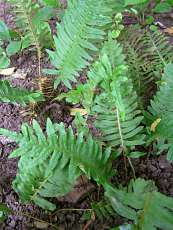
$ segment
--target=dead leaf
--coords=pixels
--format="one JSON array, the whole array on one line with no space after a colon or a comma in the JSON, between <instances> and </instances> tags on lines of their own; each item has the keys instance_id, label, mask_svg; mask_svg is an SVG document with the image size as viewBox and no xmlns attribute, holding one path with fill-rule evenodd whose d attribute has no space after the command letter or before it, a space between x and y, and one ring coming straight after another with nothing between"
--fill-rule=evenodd
<instances>
[{"instance_id":1,"label":"dead leaf","mask_svg":"<svg viewBox=\"0 0 173 230\"><path fill-rule=\"evenodd\" d=\"M151 125L150 130L153 132L155 132L156 127L157 127L161 120L161 118L158 118L158 119L154 121Z\"/></svg>"},{"instance_id":2,"label":"dead leaf","mask_svg":"<svg viewBox=\"0 0 173 230\"><path fill-rule=\"evenodd\" d=\"M16 69L18 70L14 73L13 73L11 77L14 79L26 79L27 74L26 71L27 70L21 69Z\"/></svg>"},{"instance_id":3,"label":"dead leaf","mask_svg":"<svg viewBox=\"0 0 173 230\"><path fill-rule=\"evenodd\" d=\"M0 70L0 75L8 76L13 74L15 69L15 67L11 67L13 68L1 69Z\"/></svg>"},{"instance_id":4,"label":"dead leaf","mask_svg":"<svg viewBox=\"0 0 173 230\"><path fill-rule=\"evenodd\" d=\"M39 221L35 221L34 224L35 225L37 229L48 229L49 225L49 223Z\"/></svg>"},{"instance_id":5,"label":"dead leaf","mask_svg":"<svg viewBox=\"0 0 173 230\"><path fill-rule=\"evenodd\" d=\"M70 115L75 116L77 112L79 113L83 116L88 114L87 110L82 108L71 108L70 111Z\"/></svg>"},{"instance_id":6,"label":"dead leaf","mask_svg":"<svg viewBox=\"0 0 173 230\"><path fill-rule=\"evenodd\" d=\"M82 176L79 177L74 186L71 192L62 197L57 197L58 201L63 202L67 202L75 204L79 202L81 200L85 198L89 194L93 191L95 190L95 185L90 182L87 177L86 177L82 175Z\"/></svg>"},{"instance_id":7,"label":"dead leaf","mask_svg":"<svg viewBox=\"0 0 173 230\"><path fill-rule=\"evenodd\" d=\"M164 32L169 34L169 35L173 36L173 27L169 27L171 28L166 28L164 31Z\"/></svg>"}]
</instances>

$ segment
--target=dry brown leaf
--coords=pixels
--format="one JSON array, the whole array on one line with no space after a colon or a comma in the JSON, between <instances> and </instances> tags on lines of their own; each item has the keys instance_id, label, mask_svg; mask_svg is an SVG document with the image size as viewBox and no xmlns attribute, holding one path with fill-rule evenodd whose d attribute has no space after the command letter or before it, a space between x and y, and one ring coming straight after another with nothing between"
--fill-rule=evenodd
<instances>
[{"instance_id":1,"label":"dry brown leaf","mask_svg":"<svg viewBox=\"0 0 173 230\"><path fill-rule=\"evenodd\" d=\"M15 69L15 67L11 67L13 68L1 69L0 70L0 75L8 76L13 74Z\"/></svg>"},{"instance_id":2,"label":"dry brown leaf","mask_svg":"<svg viewBox=\"0 0 173 230\"><path fill-rule=\"evenodd\" d=\"M48 229L49 225L50 224L45 222L39 221L34 221L34 225L35 225L37 229Z\"/></svg>"},{"instance_id":3,"label":"dry brown leaf","mask_svg":"<svg viewBox=\"0 0 173 230\"><path fill-rule=\"evenodd\" d=\"M169 34L169 35L173 36L173 27L169 27L171 28L166 28L164 31L164 32Z\"/></svg>"},{"instance_id":4,"label":"dry brown leaf","mask_svg":"<svg viewBox=\"0 0 173 230\"><path fill-rule=\"evenodd\" d=\"M87 110L82 108L71 108L70 111L70 115L75 116L77 112L81 114L82 116L87 115Z\"/></svg>"},{"instance_id":5,"label":"dry brown leaf","mask_svg":"<svg viewBox=\"0 0 173 230\"><path fill-rule=\"evenodd\" d=\"M90 182L86 176L82 175L77 180L71 192L70 192L64 196L60 197L57 198L58 201L63 202L67 202L75 204L79 202L81 200L85 198L89 194L93 191L95 190L95 185Z\"/></svg>"},{"instance_id":6,"label":"dry brown leaf","mask_svg":"<svg viewBox=\"0 0 173 230\"><path fill-rule=\"evenodd\" d=\"M155 132L156 127L157 127L161 120L161 118L159 118L153 122L150 128L151 131L154 132Z\"/></svg>"}]
</instances>

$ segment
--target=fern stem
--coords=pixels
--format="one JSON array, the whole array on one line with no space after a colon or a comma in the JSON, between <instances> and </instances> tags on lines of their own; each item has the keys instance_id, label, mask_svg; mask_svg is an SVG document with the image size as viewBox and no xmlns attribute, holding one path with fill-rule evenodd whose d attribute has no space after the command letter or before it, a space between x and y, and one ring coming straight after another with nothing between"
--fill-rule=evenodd
<instances>
[{"instance_id":1,"label":"fern stem","mask_svg":"<svg viewBox=\"0 0 173 230\"><path fill-rule=\"evenodd\" d=\"M116 110L117 117L118 129L120 137L121 142L121 146L123 150L124 166L125 164L126 179L127 177L127 171L126 156L126 149L124 145L123 136L122 132L121 127L120 117L118 107Z\"/></svg>"},{"instance_id":2,"label":"fern stem","mask_svg":"<svg viewBox=\"0 0 173 230\"><path fill-rule=\"evenodd\" d=\"M51 215L55 215L57 212L66 211L93 211L93 209L85 209L75 208L69 209L71 208L67 209L69 208L65 209L61 209L57 210L57 211Z\"/></svg>"},{"instance_id":3,"label":"fern stem","mask_svg":"<svg viewBox=\"0 0 173 230\"><path fill-rule=\"evenodd\" d=\"M38 63L38 75L41 76L41 52L40 47L37 47L37 51Z\"/></svg>"},{"instance_id":4,"label":"fern stem","mask_svg":"<svg viewBox=\"0 0 173 230\"><path fill-rule=\"evenodd\" d=\"M21 4L21 6L23 9L23 11L25 15L26 19L28 23L28 25L30 28L31 34L32 32L32 37L34 40L34 44L37 50L38 66L38 74L40 77L41 73L41 51L38 39L37 40L37 35L36 35L34 27L32 23L32 21L30 17L30 15L28 15L27 10L24 6L24 4Z\"/></svg>"},{"instance_id":5,"label":"fern stem","mask_svg":"<svg viewBox=\"0 0 173 230\"><path fill-rule=\"evenodd\" d=\"M134 178L136 179L136 175L134 167L130 158L128 156L127 158L128 160L133 173Z\"/></svg>"},{"instance_id":6,"label":"fern stem","mask_svg":"<svg viewBox=\"0 0 173 230\"><path fill-rule=\"evenodd\" d=\"M121 147L123 148L123 152L125 152L125 148L124 144L123 137L121 129L121 125L120 120L119 110L117 108L116 110L117 116L118 128L121 142Z\"/></svg>"},{"instance_id":7,"label":"fern stem","mask_svg":"<svg viewBox=\"0 0 173 230\"><path fill-rule=\"evenodd\" d=\"M135 170L131 161L129 157L127 157L127 150L125 146L124 145L123 136L121 128L121 124L120 119L119 111L118 109L116 110L117 116L118 127L121 143L121 147L123 148L123 152L125 165L126 174L127 172L126 158L126 156L128 160L133 173L134 178L136 179L136 177Z\"/></svg>"},{"instance_id":8,"label":"fern stem","mask_svg":"<svg viewBox=\"0 0 173 230\"><path fill-rule=\"evenodd\" d=\"M73 208L69 208L65 209L60 209L55 211L51 216L53 216L57 214L59 212L67 211L68 212L73 211L77 211L86 212L87 211L91 212L94 210L92 209L87 209Z\"/></svg>"},{"instance_id":9,"label":"fern stem","mask_svg":"<svg viewBox=\"0 0 173 230\"><path fill-rule=\"evenodd\" d=\"M48 224L48 225L53 227L55 229L59 230L61 229L57 226L51 223L38 218L32 216L27 213L19 212L15 213L11 213L14 215L23 216L25 216L29 218L43 223Z\"/></svg>"}]
</instances>

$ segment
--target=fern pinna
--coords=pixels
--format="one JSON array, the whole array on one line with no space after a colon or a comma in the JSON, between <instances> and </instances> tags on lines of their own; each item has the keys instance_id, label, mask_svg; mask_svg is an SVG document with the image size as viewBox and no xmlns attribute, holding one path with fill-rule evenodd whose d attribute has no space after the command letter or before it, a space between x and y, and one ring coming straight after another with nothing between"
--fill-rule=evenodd
<instances>
[{"instance_id":1,"label":"fern pinna","mask_svg":"<svg viewBox=\"0 0 173 230\"><path fill-rule=\"evenodd\" d=\"M106 36L105 32L111 24L112 20L112 16L116 5L113 0L102 0L98 1L94 0L69 0L68 3L68 7L61 23L57 25L57 36L54 36L55 47L56 47L55 51L48 50L48 53L50 57L52 65L57 68L54 70L45 70L46 73L54 74L58 75L55 81L55 88L62 82L69 88L71 88L71 82L77 82L76 77L79 76L79 72L84 68L89 65L93 58L98 52L98 45L103 41Z\"/></svg>"},{"instance_id":2,"label":"fern pinna","mask_svg":"<svg viewBox=\"0 0 173 230\"><path fill-rule=\"evenodd\" d=\"M157 141L162 141L162 145L159 147L163 149L168 149L167 158L168 160L172 162L173 160L173 124L172 119L173 113L172 109L173 103L172 95L173 89L173 77L172 79L173 71L173 64L169 64L165 67L163 76L161 80L159 90L151 101L151 106L149 106L149 111L152 115L152 121L158 121L158 123L154 130L151 131L153 131Z\"/></svg>"},{"instance_id":3,"label":"fern pinna","mask_svg":"<svg viewBox=\"0 0 173 230\"><path fill-rule=\"evenodd\" d=\"M4 129L0 129L0 134L8 137L16 141L20 146L11 155L11 157L20 157L17 176L13 183L13 187L23 201L32 201L43 208L51 210L55 209L55 205L52 204L45 199L47 197L52 197L61 196L69 192L74 184L79 175L83 172L90 178L91 177L95 179L99 183L105 183L112 174L111 171L111 162L109 161L110 155L110 149L103 151L101 146L94 141L91 136L85 141L82 133L80 133L77 138L73 133L72 128L65 129L63 124L53 124L48 118L46 129L47 136L44 135L38 123L34 119L32 128L25 124L22 125L21 133L18 134Z\"/></svg>"}]
</instances>

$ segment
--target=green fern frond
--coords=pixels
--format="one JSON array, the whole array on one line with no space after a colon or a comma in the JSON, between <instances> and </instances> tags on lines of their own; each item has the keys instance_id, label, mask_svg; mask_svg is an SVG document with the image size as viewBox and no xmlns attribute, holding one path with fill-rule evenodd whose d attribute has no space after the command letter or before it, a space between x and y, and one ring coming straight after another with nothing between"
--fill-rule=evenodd
<instances>
[{"instance_id":1,"label":"green fern frond","mask_svg":"<svg viewBox=\"0 0 173 230\"><path fill-rule=\"evenodd\" d=\"M32 22L33 14L38 8L38 4L33 2L32 0L26 0L28 1L23 0L19 1L15 0L9 0L9 1L12 5L13 3L14 11L16 14L16 23L19 28L21 31L30 42L30 44L36 47L38 48L36 49L40 49L39 38L36 32L36 29L33 23Z\"/></svg>"},{"instance_id":2,"label":"green fern frond","mask_svg":"<svg viewBox=\"0 0 173 230\"><path fill-rule=\"evenodd\" d=\"M52 197L61 196L69 192L78 176L83 172L90 178L91 176L97 183L105 183L111 175L111 163L109 163L110 149L103 151L100 145L95 142L90 135L86 141L81 133L76 137L74 136L72 128L65 129L63 124L53 124L48 118L46 130L47 136L44 135L38 123L34 120L32 128L25 124L22 125L22 132L18 134L4 129L0 129L0 135L4 135L16 141L20 145L11 155L11 157L20 157L19 163L19 167L16 179L13 183L13 187L23 201L32 201L44 208L52 210L55 207L47 201L44 197Z\"/></svg>"},{"instance_id":3,"label":"green fern frond","mask_svg":"<svg viewBox=\"0 0 173 230\"><path fill-rule=\"evenodd\" d=\"M44 100L43 96L41 92L36 92L28 91L24 89L18 88L13 88L7 80L1 80L0 83L0 102L11 103L18 103L22 105L26 105L26 103L33 102L43 101Z\"/></svg>"},{"instance_id":4,"label":"green fern frond","mask_svg":"<svg viewBox=\"0 0 173 230\"><path fill-rule=\"evenodd\" d=\"M158 31L154 32L143 30L138 30L130 27L130 29L126 31L122 38L122 42L124 46L124 50L126 54L126 60L129 67L129 72L133 81L134 86L139 96L144 97L148 87L148 93L151 88L151 81L155 82L159 80L163 69L165 65L172 61L172 48L169 44L167 37Z\"/></svg>"},{"instance_id":5,"label":"green fern frond","mask_svg":"<svg viewBox=\"0 0 173 230\"><path fill-rule=\"evenodd\" d=\"M122 52L122 48L119 44L115 42L110 39L109 42L106 43L102 52L101 66L95 74L101 76L104 78L100 85L102 92L100 95L96 96L92 113L96 115L96 119L95 126L100 130L102 135L101 140L105 142L112 147L121 147L126 153L127 147L133 147L144 143L144 136L142 133L143 128L140 124L143 118L139 109L138 110L137 96L133 89L132 85L131 80L128 76L128 72L126 64L124 60L125 58Z\"/></svg>"},{"instance_id":6,"label":"green fern frond","mask_svg":"<svg viewBox=\"0 0 173 230\"><path fill-rule=\"evenodd\" d=\"M13 6L14 13L16 14L16 25L18 30L20 31L22 39L22 49L32 46L36 48L37 52L38 60L39 64L38 65L38 74L41 75L41 65L40 61L41 57L41 49L44 47L50 47L52 42L51 30L49 24L43 19L39 16L39 15L43 13L39 7L39 5L37 2L30 0L19 0L21 1L15 0L8 0Z\"/></svg>"},{"instance_id":7,"label":"green fern frond","mask_svg":"<svg viewBox=\"0 0 173 230\"><path fill-rule=\"evenodd\" d=\"M146 181L139 178L131 182L130 186L132 189L126 191L124 190L119 190L110 186L105 186L106 190L105 194L110 201L115 211L120 215L134 221L135 229L144 230L155 230L157 229L172 230L173 222L173 199L162 194L157 191L157 189L152 181Z\"/></svg>"},{"instance_id":8,"label":"green fern frond","mask_svg":"<svg viewBox=\"0 0 173 230\"><path fill-rule=\"evenodd\" d=\"M109 40L105 42L98 61L95 62L88 74L88 82L83 85L79 85L76 90L72 90L64 96L66 97L69 102L77 103L81 102L83 106L87 109L89 114L96 115L96 120L95 125L101 132L102 136L100 140L105 142L112 147L121 147L122 151L127 151L127 147L133 147L144 143L144 136L142 133L143 127L140 125L143 118L139 109L138 110L137 96L133 89L131 80L128 76L127 67L125 61L125 57L122 52L123 50L119 43L112 40L109 36ZM95 91L98 86L102 94L96 95Z\"/></svg>"},{"instance_id":9,"label":"green fern frond","mask_svg":"<svg viewBox=\"0 0 173 230\"><path fill-rule=\"evenodd\" d=\"M100 139L102 141L106 142L108 146L115 147L121 147L125 153L128 147L132 147L143 144L144 142L144 136L142 133L143 128L140 124L143 119L143 117L140 110L138 110L137 100L137 96L132 91L128 98L127 97L123 98L123 102L125 106L124 109L126 115L123 119L118 108L117 109L115 104L114 107L112 104L107 101L108 96L107 95L103 95L103 97L96 101L96 105L94 109L94 110L97 115L95 126L100 130L102 135Z\"/></svg>"},{"instance_id":10,"label":"green fern frond","mask_svg":"<svg viewBox=\"0 0 173 230\"><path fill-rule=\"evenodd\" d=\"M93 60L93 56L97 54L98 49L98 45L105 39L106 35L105 31L112 21L113 10L116 5L114 1L110 0L102 0L98 1L94 0L69 0L68 3L68 7L61 23L57 25L57 36L54 36L55 46L56 47L55 51L48 51L52 64L57 70L45 70L47 73L59 75L55 81L55 88L62 82L69 88L71 88L71 82L77 82L76 77L78 77L81 70L90 65L91 61Z\"/></svg>"},{"instance_id":11,"label":"green fern frond","mask_svg":"<svg viewBox=\"0 0 173 230\"><path fill-rule=\"evenodd\" d=\"M168 142L166 146L168 147L168 151L167 158L169 161L173 161L173 121L172 123L173 111L172 109L173 105L172 93L173 91L173 77L172 79L173 73L173 64L169 64L165 67L163 76L161 82L160 88L159 90L154 97L155 98L151 101L151 105L149 108L149 112L153 115L152 120L155 121L159 119L159 121L154 131L157 139L163 143Z\"/></svg>"}]
</instances>

